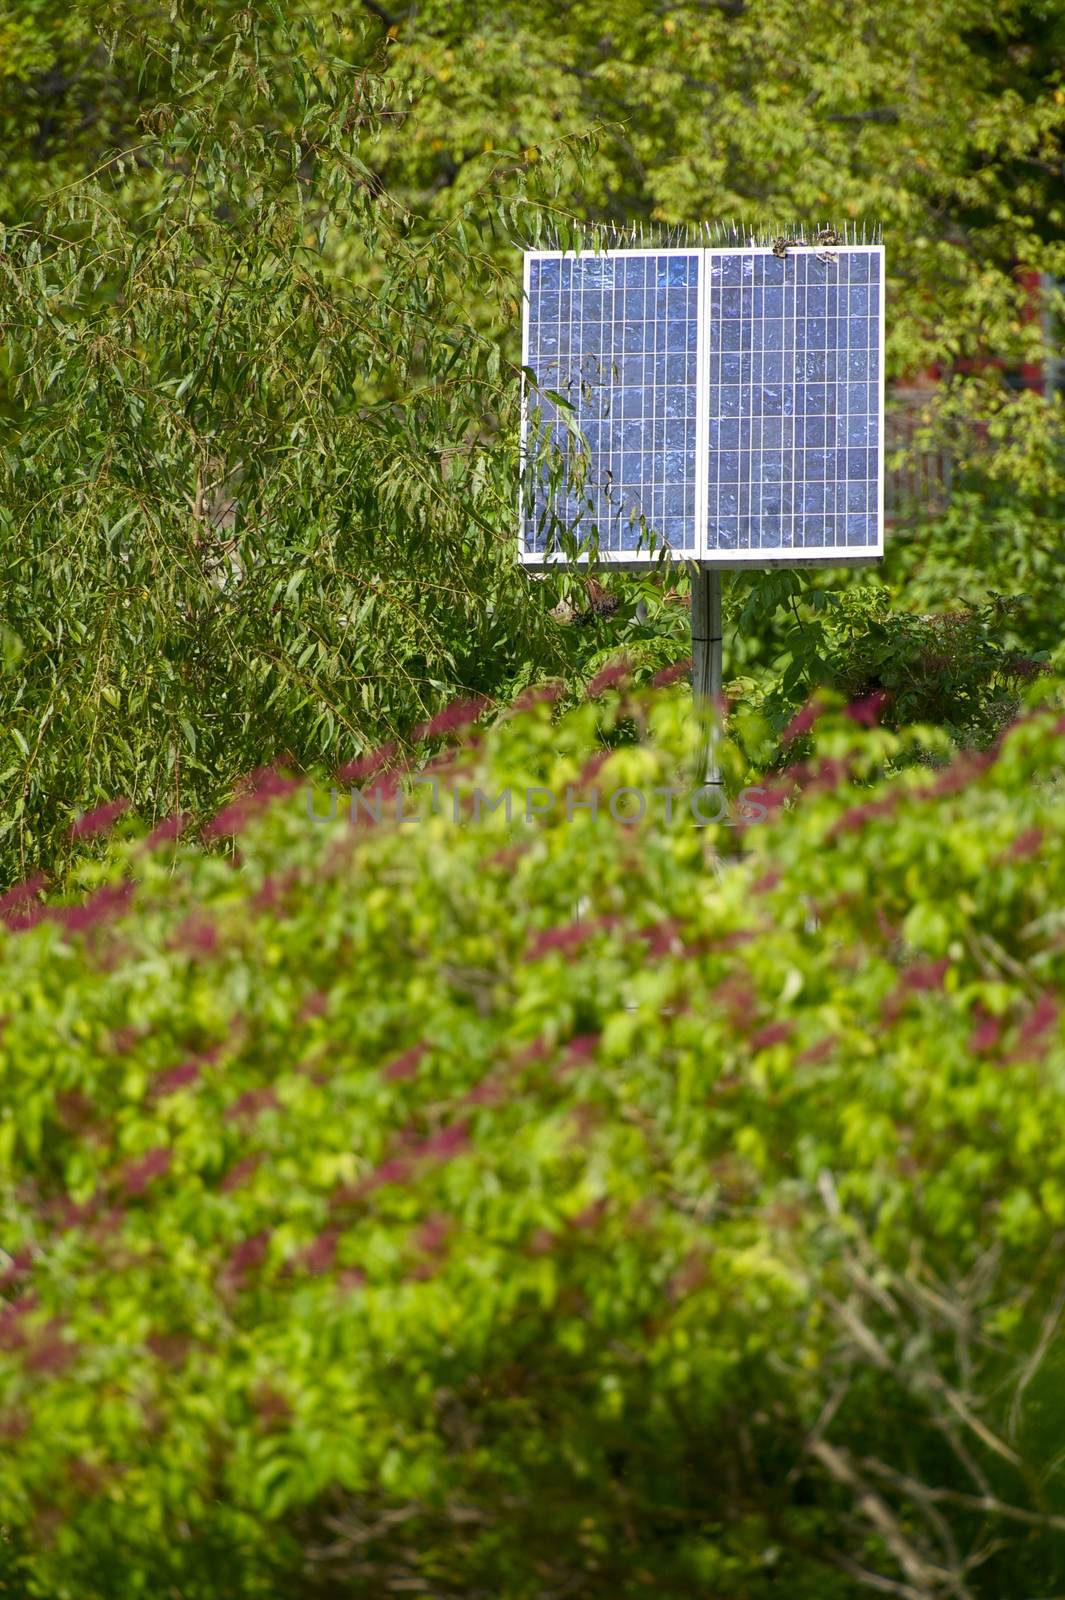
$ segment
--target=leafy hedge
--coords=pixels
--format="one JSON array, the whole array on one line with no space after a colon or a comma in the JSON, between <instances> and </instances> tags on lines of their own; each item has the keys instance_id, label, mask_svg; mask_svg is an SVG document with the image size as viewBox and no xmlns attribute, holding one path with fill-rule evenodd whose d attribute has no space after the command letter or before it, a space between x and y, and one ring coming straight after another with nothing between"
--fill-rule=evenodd
<instances>
[{"instance_id":1,"label":"leafy hedge","mask_svg":"<svg viewBox=\"0 0 1065 1600\"><path fill-rule=\"evenodd\" d=\"M418 732L444 745L416 786L389 765L389 749L354 765L337 785L361 785L355 825L276 773L257 772L208 832L236 853L141 830L116 804L79 830L115 825L108 856L84 860L64 899L43 902L31 883L0 900L3 1268L0 1319L0 1514L5 1592L68 1600L179 1593L186 1600L265 1595L662 1596L990 1596L1057 1592L1065 1580L1065 1491L1060 1464L1065 1149L1060 1138L1065 960L1062 686L1050 684L986 754L945 760L935 731L876 727L876 703L811 705L787 734L811 753L732 808L733 826L695 827L685 786L695 739L683 689L629 692L618 672L603 673L582 705L558 720L548 692L470 735L480 707L459 708ZM730 789L751 778L735 745L724 744ZM513 793L511 822L472 795Z\"/></svg>"}]
</instances>

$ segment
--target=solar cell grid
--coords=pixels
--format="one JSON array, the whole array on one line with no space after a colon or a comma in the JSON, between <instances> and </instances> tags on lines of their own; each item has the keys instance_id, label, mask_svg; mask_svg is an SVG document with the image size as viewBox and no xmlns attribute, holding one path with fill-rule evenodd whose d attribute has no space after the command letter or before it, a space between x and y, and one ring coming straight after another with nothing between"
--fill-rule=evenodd
<instances>
[{"instance_id":1,"label":"solar cell grid","mask_svg":"<svg viewBox=\"0 0 1065 1600\"><path fill-rule=\"evenodd\" d=\"M628 252L586 257L536 256L529 262L526 365L536 373L541 426L549 428L568 461L576 454L556 404L541 391L555 391L571 404L570 421L583 434L589 467L583 486L552 494L543 475L523 518L526 550L543 555L556 520L572 528L579 542L597 539L600 552L636 555L641 541L640 517L676 553L695 554L697 537L699 309L701 252Z\"/></svg>"},{"instance_id":2,"label":"solar cell grid","mask_svg":"<svg viewBox=\"0 0 1065 1600\"><path fill-rule=\"evenodd\" d=\"M707 331L710 345L709 374L707 552L875 549L878 540L880 493L880 251L846 249L826 253L826 260L810 249L779 258L765 251L712 252L708 278Z\"/></svg>"}]
</instances>

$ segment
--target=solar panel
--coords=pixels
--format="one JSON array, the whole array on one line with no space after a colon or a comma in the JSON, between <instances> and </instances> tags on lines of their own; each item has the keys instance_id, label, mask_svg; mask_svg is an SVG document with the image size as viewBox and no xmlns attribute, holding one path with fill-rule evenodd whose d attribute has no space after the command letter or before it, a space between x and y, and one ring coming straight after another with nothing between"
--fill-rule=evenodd
<instances>
[{"instance_id":1,"label":"solar panel","mask_svg":"<svg viewBox=\"0 0 1065 1600\"><path fill-rule=\"evenodd\" d=\"M565 559L561 530L568 530L578 546L596 545L601 560L650 559L653 543L683 557L698 554L703 471L700 342L703 250L617 251L577 256L550 251L527 256L523 365L534 372L538 391L526 407L523 450L529 450L531 422L559 452L559 471L571 473L583 459L584 483L552 482L548 466L540 464L526 490L522 529L523 555L536 560Z\"/></svg>"},{"instance_id":2,"label":"solar panel","mask_svg":"<svg viewBox=\"0 0 1065 1600\"><path fill-rule=\"evenodd\" d=\"M882 248L790 249L783 259L763 250L714 251L709 265L706 319L709 359L707 554L731 555L736 562L786 558L789 551L823 559L879 553L881 521L881 372Z\"/></svg>"},{"instance_id":3,"label":"solar panel","mask_svg":"<svg viewBox=\"0 0 1065 1600\"><path fill-rule=\"evenodd\" d=\"M664 546L672 555L726 566L860 562L883 555L883 250L882 246L791 247L783 258L764 248L619 250L596 253L528 252L522 362L535 376L523 403L523 500L520 554L530 565L542 565L597 544L600 560L641 565ZM558 447L554 475L537 449L546 437Z\"/></svg>"}]
</instances>

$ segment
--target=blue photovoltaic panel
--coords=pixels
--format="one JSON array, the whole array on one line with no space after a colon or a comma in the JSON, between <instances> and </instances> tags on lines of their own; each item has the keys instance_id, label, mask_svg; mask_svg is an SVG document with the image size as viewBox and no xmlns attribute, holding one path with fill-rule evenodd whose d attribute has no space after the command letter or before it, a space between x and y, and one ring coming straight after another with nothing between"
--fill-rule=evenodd
<instances>
[{"instance_id":1,"label":"blue photovoltaic panel","mask_svg":"<svg viewBox=\"0 0 1065 1600\"><path fill-rule=\"evenodd\" d=\"M587 471L583 487L561 486L552 494L544 471L527 483L522 521L523 557L536 561L558 550L557 537L548 549L554 523L564 524L582 544L596 539L601 556L619 561L649 553L646 535L641 551L641 516L661 549L663 543L677 554L697 555L702 531L699 427L701 249L686 251L624 251L585 255L531 254L527 259L524 364L534 372L538 390L527 393L526 450L532 445L534 416L571 463L576 452L556 406L543 391L555 391L571 403L570 419L586 440Z\"/></svg>"},{"instance_id":2,"label":"blue photovoltaic panel","mask_svg":"<svg viewBox=\"0 0 1065 1600\"><path fill-rule=\"evenodd\" d=\"M882 248L838 247L819 253L813 249L790 250L782 259L765 250L709 251L706 321L708 399L706 556L765 552L768 559L781 559L784 551L875 555L879 549L882 508Z\"/></svg>"}]
</instances>

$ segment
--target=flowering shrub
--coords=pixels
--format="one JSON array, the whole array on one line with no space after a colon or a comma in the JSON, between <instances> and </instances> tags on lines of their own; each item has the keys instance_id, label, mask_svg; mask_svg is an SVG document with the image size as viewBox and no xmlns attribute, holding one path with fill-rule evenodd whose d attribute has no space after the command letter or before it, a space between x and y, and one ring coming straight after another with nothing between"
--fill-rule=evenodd
<instances>
[{"instance_id":1,"label":"flowering shrub","mask_svg":"<svg viewBox=\"0 0 1065 1600\"><path fill-rule=\"evenodd\" d=\"M1058 1592L1065 1581L1060 1383L1065 1151L1062 1142L1065 826L1060 686L1042 681L990 752L929 771L946 741L931 729L885 730L865 703L850 715L826 700L799 726L810 755L765 783L766 822L696 828L685 805L618 822L607 805L475 811L472 794L685 788L697 742L683 689L631 690L613 673L562 719L536 694L470 739L465 708L422 731L454 740L437 795L394 770L369 774L421 821L337 807L252 780L256 804L229 808L235 854L159 834L147 849L127 817L108 857L87 856L68 888L100 913L79 919L30 884L0 904L0 1194L4 1252L0 1257L0 1572L9 1591L62 1600L141 1596L621 1596L991 1596ZM752 780L736 744L720 748L729 786ZM588 779L597 734L616 742Z\"/></svg>"},{"instance_id":2,"label":"flowering shrub","mask_svg":"<svg viewBox=\"0 0 1065 1600\"><path fill-rule=\"evenodd\" d=\"M755 584L754 579L731 580L726 630L731 668L745 697L758 699L771 726L795 734L789 725L812 685L825 684L855 700L883 696L883 720L893 727L923 722L941 727L959 746L985 747L1019 711L1026 684L1050 671L1051 650L1021 643L1046 634L1027 630L1025 599L999 596L924 614L901 608L887 585L864 583L839 591L807 585L798 573L783 571ZM927 591L919 588L906 595L905 605L914 606ZM1060 643L1060 626L1050 639L1054 648ZM776 654L775 667L766 673L765 664Z\"/></svg>"}]
</instances>

